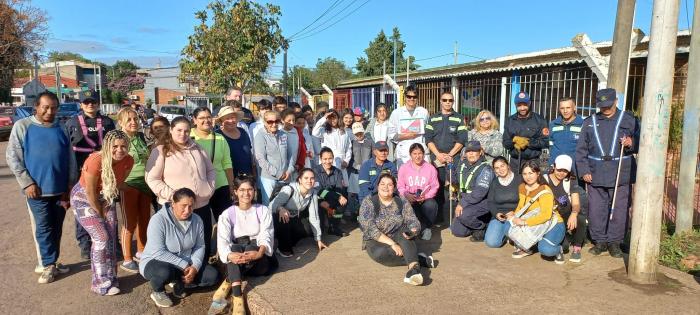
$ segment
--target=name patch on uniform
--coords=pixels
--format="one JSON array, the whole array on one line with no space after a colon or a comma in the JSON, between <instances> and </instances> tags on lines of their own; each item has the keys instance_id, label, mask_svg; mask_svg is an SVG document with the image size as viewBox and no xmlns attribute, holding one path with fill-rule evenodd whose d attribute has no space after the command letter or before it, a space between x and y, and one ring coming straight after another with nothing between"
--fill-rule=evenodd
<instances>
[{"instance_id":1,"label":"name patch on uniform","mask_svg":"<svg viewBox=\"0 0 700 315\"><path fill-rule=\"evenodd\" d=\"M455 132L457 128L455 126L451 126L449 127L450 131L451 132Z\"/></svg>"},{"instance_id":2,"label":"name patch on uniform","mask_svg":"<svg viewBox=\"0 0 700 315\"><path fill-rule=\"evenodd\" d=\"M369 175L371 176L375 176L377 173L377 171L373 169L369 171Z\"/></svg>"}]
</instances>

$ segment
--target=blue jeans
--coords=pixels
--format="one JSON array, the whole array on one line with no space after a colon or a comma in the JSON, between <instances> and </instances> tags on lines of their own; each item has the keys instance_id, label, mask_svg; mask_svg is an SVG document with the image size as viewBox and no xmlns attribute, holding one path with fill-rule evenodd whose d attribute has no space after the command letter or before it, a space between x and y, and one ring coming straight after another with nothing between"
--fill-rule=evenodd
<instances>
[{"instance_id":1,"label":"blue jeans","mask_svg":"<svg viewBox=\"0 0 700 315\"><path fill-rule=\"evenodd\" d=\"M492 219L489 223L485 234L484 241L486 245L490 248L499 248L504 245L506 236L510 226L509 222L507 221L502 222L496 219Z\"/></svg>"},{"instance_id":2,"label":"blue jeans","mask_svg":"<svg viewBox=\"0 0 700 315\"><path fill-rule=\"evenodd\" d=\"M260 185L262 196L262 204L268 206L270 205L270 196L274 188L277 181L276 179L263 177L264 176L260 176ZM276 210L272 211L275 212Z\"/></svg>"},{"instance_id":3,"label":"blue jeans","mask_svg":"<svg viewBox=\"0 0 700 315\"><path fill-rule=\"evenodd\" d=\"M564 237L566 232L566 228L564 223L557 223L554 228L545 234L542 240L539 241L537 245L539 251L541 255L551 257L556 256L560 251L560 245Z\"/></svg>"},{"instance_id":4,"label":"blue jeans","mask_svg":"<svg viewBox=\"0 0 700 315\"><path fill-rule=\"evenodd\" d=\"M57 263L60 253L60 244L62 233L62 227L66 211L60 204L60 196L54 196L50 197L41 197L37 199L26 198L35 241L38 264L43 267Z\"/></svg>"}]
</instances>

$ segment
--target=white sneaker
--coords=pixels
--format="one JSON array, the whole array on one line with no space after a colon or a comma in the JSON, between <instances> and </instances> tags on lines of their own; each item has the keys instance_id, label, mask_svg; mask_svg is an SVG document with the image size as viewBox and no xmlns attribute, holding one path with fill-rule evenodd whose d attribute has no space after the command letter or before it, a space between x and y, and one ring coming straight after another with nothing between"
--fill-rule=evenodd
<instances>
[{"instance_id":1,"label":"white sneaker","mask_svg":"<svg viewBox=\"0 0 700 315\"><path fill-rule=\"evenodd\" d=\"M41 284L45 284L53 282L55 278L55 276L58 272L54 266L50 264L50 266L44 268L40 276L37 281Z\"/></svg>"},{"instance_id":2,"label":"white sneaker","mask_svg":"<svg viewBox=\"0 0 700 315\"><path fill-rule=\"evenodd\" d=\"M65 274L69 272L70 270L70 268L59 263L56 263L55 266L56 266L56 270L58 273L59 274ZM37 274L42 274L45 268L42 266L38 265L36 266L35 267L34 272Z\"/></svg>"},{"instance_id":3,"label":"white sneaker","mask_svg":"<svg viewBox=\"0 0 700 315\"><path fill-rule=\"evenodd\" d=\"M111 296L116 295L120 293L120 289L117 287L112 286L105 294L105 296Z\"/></svg>"}]
</instances>

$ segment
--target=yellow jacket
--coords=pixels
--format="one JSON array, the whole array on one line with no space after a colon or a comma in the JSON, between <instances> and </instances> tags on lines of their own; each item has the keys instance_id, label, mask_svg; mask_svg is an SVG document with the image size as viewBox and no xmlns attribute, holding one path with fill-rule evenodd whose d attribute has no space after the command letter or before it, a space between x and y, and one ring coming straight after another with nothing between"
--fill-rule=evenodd
<instances>
[{"instance_id":1,"label":"yellow jacket","mask_svg":"<svg viewBox=\"0 0 700 315\"><path fill-rule=\"evenodd\" d=\"M562 218L554 208L555 203L553 194L550 188L546 185L541 185L536 189L527 194L526 195L525 183L520 184L518 191L519 193L519 202L515 212L516 213L525 206L524 205L538 193L543 190L548 190L550 193L543 194L526 210L524 214L529 213L527 212L540 208L540 213L525 220L526 224L529 226L535 226L546 222L550 219L552 215L556 215L557 219L557 222L563 222Z\"/></svg>"}]
</instances>

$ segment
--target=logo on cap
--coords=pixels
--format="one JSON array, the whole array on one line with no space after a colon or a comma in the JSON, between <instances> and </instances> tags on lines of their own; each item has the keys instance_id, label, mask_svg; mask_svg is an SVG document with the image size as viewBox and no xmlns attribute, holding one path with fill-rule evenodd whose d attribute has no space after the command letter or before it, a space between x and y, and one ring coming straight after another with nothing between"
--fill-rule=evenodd
<instances>
[{"instance_id":1,"label":"logo on cap","mask_svg":"<svg viewBox=\"0 0 700 315\"><path fill-rule=\"evenodd\" d=\"M520 98L525 98L526 96L527 95L523 92L520 92L518 96Z\"/></svg>"},{"instance_id":2,"label":"logo on cap","mask_svg":"<svg viewBox=\"0 0 700 315\"><path fill-rule=\"evenodd\" d=\"M602 101L606 101L608 99L607 96L601 96L600 99Z\"/></svg>"}]
</instances>

